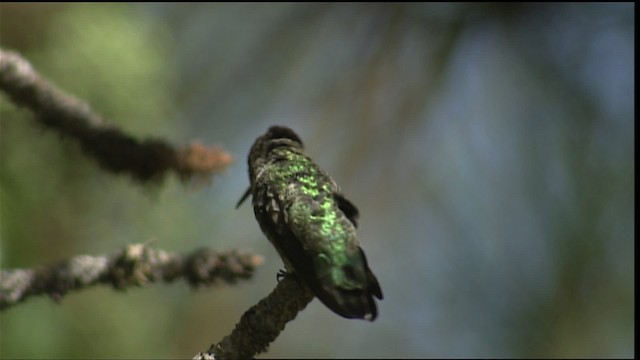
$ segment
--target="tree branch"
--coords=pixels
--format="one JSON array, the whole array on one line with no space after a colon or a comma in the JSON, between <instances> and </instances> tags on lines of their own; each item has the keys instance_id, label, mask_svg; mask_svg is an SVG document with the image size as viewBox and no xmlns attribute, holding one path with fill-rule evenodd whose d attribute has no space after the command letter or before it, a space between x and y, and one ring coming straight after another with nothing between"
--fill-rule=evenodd
<instances>
[{"instance_id":1,"label":"tree branch","mask_svg":"<svg viewBox=\"0 0 640 360\"><path fill-rule=\"evenodd\" d=\"M16 269L0 271L0 311L25 300L31 296L45 294L58 301L68 292L99 284L108 284L119 290L132 286L139 286L157 281L172 282L182 277L193 287L215 283L221 281L234 285L238 280L251 278L256 267L263 262L260 256L235 250L224 252L216 252L206 249L199 249L187 255L183 255L150 248L143 244L131 244L112 256L93 256L81 255L56 264L35 269Z\"/></svg>"},{"instance_id":2,"label":"tree branch","mask_svg":"<svg viewBox=\"0 0 640 360\"><path fill-rule=\"evenodd\" d=\"M274 341L288 322L296 317L299 311L303 310L314 298L313 293L293 275L289 274L283 280L279 282L276 288L265 298L245 312L231 334L227 336L217 344L213 344L206 353L199 353L192 359L196 360L215 359L243 359L252 358L256 355L266 351L270 343Z\"/></svg>"},{"instance_id":3,"label":"tree branch","mask_svg":"<svg viewBox=\"0 0 640 360\"><path fill-rule=\"evenodd\" d=\"M197 143L177 149L162 140L153 138L138 140L126 134L91 110L89 105L59 89L36 72L29 63L18 54L0 48L0 87L15 104L29 108L36 114L36 120L47 128L78 141L84 152L91 157L104 169L114 173L127 173L135 179L144 182L161 179L171 169L184 181L194 176L206 177L224 170L232 161L232 156L217 147L211 149ZM171 282L183 276L191 286L207 285L219 281L234 283L241 279L250 278L262 259L256 255L235 251L220 253L202 249L185 256L149 248L142 244L134 244L111 256L78 256L56 264L35 269L0 270L0 310L4 310L35 295L46 294L58 301L68 292L99 284L108 284L119 290L158 281ZM315 297L294 275L287 275L269 295L245 312L231 334L212 346L206 353L196 354L196 359L224 359L249 358L265 351L290 321Z\"/></svg>"},{"instance_id":4,"label":"tree branch","mask_svg":"<svg viewBox=\"0 0 640 360\"><path fill-rule=\"evenodd\" d=\"M15 52L0 49L0 87L15 104L29 108L35 113L38 122L48 128L78 141L84 152L95 160L103 169L115 173L127 173L135 179L144 182L162 179L169 170L175 171L182 180L190 179L195 176L208 178L213 174L222 172L232 161L232 156L218 147L208 148L197 142L177 149L163 140L154 138L139 140L127 135L114 125L109 123L99 115L92 111L88 104L59 89L50 82L43 78L32 68L31 64Z\"/></svg>"}]
</instances>

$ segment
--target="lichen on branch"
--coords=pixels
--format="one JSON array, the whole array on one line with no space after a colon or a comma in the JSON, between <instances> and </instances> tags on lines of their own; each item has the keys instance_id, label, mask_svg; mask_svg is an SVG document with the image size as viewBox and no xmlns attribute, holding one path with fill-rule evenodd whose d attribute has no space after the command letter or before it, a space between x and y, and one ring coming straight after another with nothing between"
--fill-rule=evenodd
<instances>
[{"instance_id":1,"label":"lichen on branch","mask_svg":"<svg viewBox=\"0 0 640 360\"><path fill-rule=\"evenodd\" d=\"M212 175L223 171L233 160L232 156L217 146L209 148L197 142L178 148L159 138L138 139L126 133L93 111L87 103L63 91L37 73L28 61L15 52L0 49L0 90L6 93L11 101L17 105L28 108L36 115L35 119L46 128L77 141L85 154L95 160L101 168L113 173L126 173L140 182L159 181L171 170L183 180L194 178L208 178Z\"/></svg>"},{"instance_id":2,"label":"lichen on branch","mask_svg":"<svg viewBox=\"0 0 640 360\"><path fill-rule=\"evenodd\" d=\"M99 256L79 255L55 264L32 269L9 269L0 271L0 310L6 309L36 295L47 295L55 300L59 300L69 292L97 285L109 285L119 290L161 281L170 282L183 278L194 287L222 282L232 284L251 278L255 270L262 262L262 257L251 253L235 250L218 252L207 249L199 249L189 254L184 255L151 248L143 244L131 244L115 254L107 256Z\"/></svg>"}]
</instances>

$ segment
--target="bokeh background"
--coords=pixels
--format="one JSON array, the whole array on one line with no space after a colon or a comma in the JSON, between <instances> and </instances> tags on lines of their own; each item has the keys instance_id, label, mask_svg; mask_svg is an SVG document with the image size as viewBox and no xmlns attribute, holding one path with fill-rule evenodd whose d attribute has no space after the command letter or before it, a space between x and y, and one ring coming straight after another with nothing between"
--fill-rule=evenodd
<instances>
[{"instance_id":1,"label":"bokeh background","mask_svg":"<svg viewBox=\"0 0 640 360\"><path fill-rule=\"evenodd\" d=\"M248 184L246 154L254 139L274 123L290 126L304 139L308 153L333 176L361 212L359 237L385 294L375 323L339 318L315 300L289 325L262 358L289 357L446 357L632 357L634 353L634 95L635 4L23 4L1 3L0 8L0 46L22 52L42 74L135 136L158 136L180 145L194 140L221 145L235 156L235 163L209 185L185 185L173 177L156 187L144 187L125 177L105 173L81 153L77 145L35 124L29 111L17 108L0 95L0 258L2 268L29 267L51 263L75 255L112 253L129 243L151 241L159 248L185 253L198 247L251 249L265 256L265 263L249 283L192 290L184 283L150 286L121 293L101 287L67 295L59 305L47 298L36 298L0 313L0 357L5 358L189 358L228 334L243 312L273 289L281 260L260 231L249 205L233 209Z\"/></svg>"}]
</instances>

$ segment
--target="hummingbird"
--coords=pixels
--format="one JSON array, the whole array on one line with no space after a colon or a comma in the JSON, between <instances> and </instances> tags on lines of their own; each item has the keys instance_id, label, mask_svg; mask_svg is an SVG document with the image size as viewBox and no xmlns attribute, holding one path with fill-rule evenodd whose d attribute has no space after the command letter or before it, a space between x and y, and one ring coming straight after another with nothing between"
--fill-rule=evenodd
<instances>
[{"instance_id":1,"label":"hummingbird","mask_svg":"<svg viewBox=\"0 0 640 360\"><path fill-rule=\"evenodd\" d=\"M262 231L276 249L283 261L287 272L295 275L331 310L342 317L375 320L378 314L375 297L381 300L383 296L378 282L368 265L365 254L360 246L356 233L358 210L342 193L335 181L314 162L304 151L303 141L292 129L282 126L271 126L266 133L257 138L249 152L248 163L250 186L238 202L236 209L251 195L255 217Z\"/></svg>"}]
</instances>

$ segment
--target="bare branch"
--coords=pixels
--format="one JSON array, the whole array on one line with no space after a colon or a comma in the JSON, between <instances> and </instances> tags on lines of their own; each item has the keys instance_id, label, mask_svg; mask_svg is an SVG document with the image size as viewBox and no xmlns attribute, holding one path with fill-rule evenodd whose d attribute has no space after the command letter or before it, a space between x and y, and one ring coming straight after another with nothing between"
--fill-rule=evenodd
<instances>
[{"instance_id":1,"label":"bare branch","mask_svg":"<svg viewBox=\"0 0 640 360\"><path fill-rule=\"evenodd\" d=\"M38 122L48 128L78 141L84 152L94 158L102 168L114 173L126 173L143 182L160 179L171 169L183 179L222 172L231 162L233 157L219 148L208 148L196 142L178 150L161 139L138 140L126 134L91 110L88 104L64 92L39 75L26 60L17 53L0 49L0 87L14 103L28 108L34 112ZM6 309L34 295L46 294L58 301L68 292L99 284L108 284L119 290L158 281L171 282L183 276L191 286L206 285L220 281L231 283L250 278L262 259L256 255L235 251L219 253L204 249L185 256L152 249L142 244L134 244L111 256L78 256L56 264L35 269L13 269L0 271L0 310ZM290 321L315 297L294 275L285 277L269 295L245 312L231 334L218 343L211 346L208 352L195 355L199 359L248 358L265 351Z\"/></svg>"},{"instance_id":2,"label":"bare branch","mask_svg":"<svg viewBox=\"0 0 640 360\"><path fill-rule=\"evenodd\" d=\"M192 286L207 285L221 281L234 285L239 280L251 278L256 267L263 262L260 256L235 250L224 252L216 252L206 249L199 249L187 255L183 255L150 248L143 244L131 244L112 256L93 256L81 255L56 264L35 269L16 269L0 271L0 311L25 300L30 296L45 294L58 301L68 292L99 284L108 284L119 290L132 286L141 286L145 284L159 281L172 282L182 277Z\"/></svg>"},{"instance_id":3,"label":"bare branch","mask_svg":"<svg viewBox=\"0 0 640 360\"><path fill-rule=\"evenodd\" d=\"M227 336L217 344L213 344L207 352L197 354L193 359L243 359L252 357L267 350L270 343L274 341L288 322L294 319L300 311L304 309L314 298L313 293L292 274L286 276L268 296L245 312L231 334Z\"/></svg>"},{"instance_id":4,"label":"bare branch","mask_svg":"<svg viewBox=\"0 0 640 360\"><path fill-rule=\"evenodd\" d=\"M182 180L190 179L195 176L208 178L213 174L222 172L232 161L232 156L218 147L208 148L198 143L193 143L178 150L163 140L154 138L139 140L128 135L93 111L88 104L59 89L50 82L43 78L32 68L31 64L15 52L0 49L0 87L15 104L26 107L34 112L39 123L63 135L76 139L85 153L97 161L102 168L113 173L127 173L135 179L143 182L162 179L169 170L175 171Z\"/></svg>"}]
</instances>

